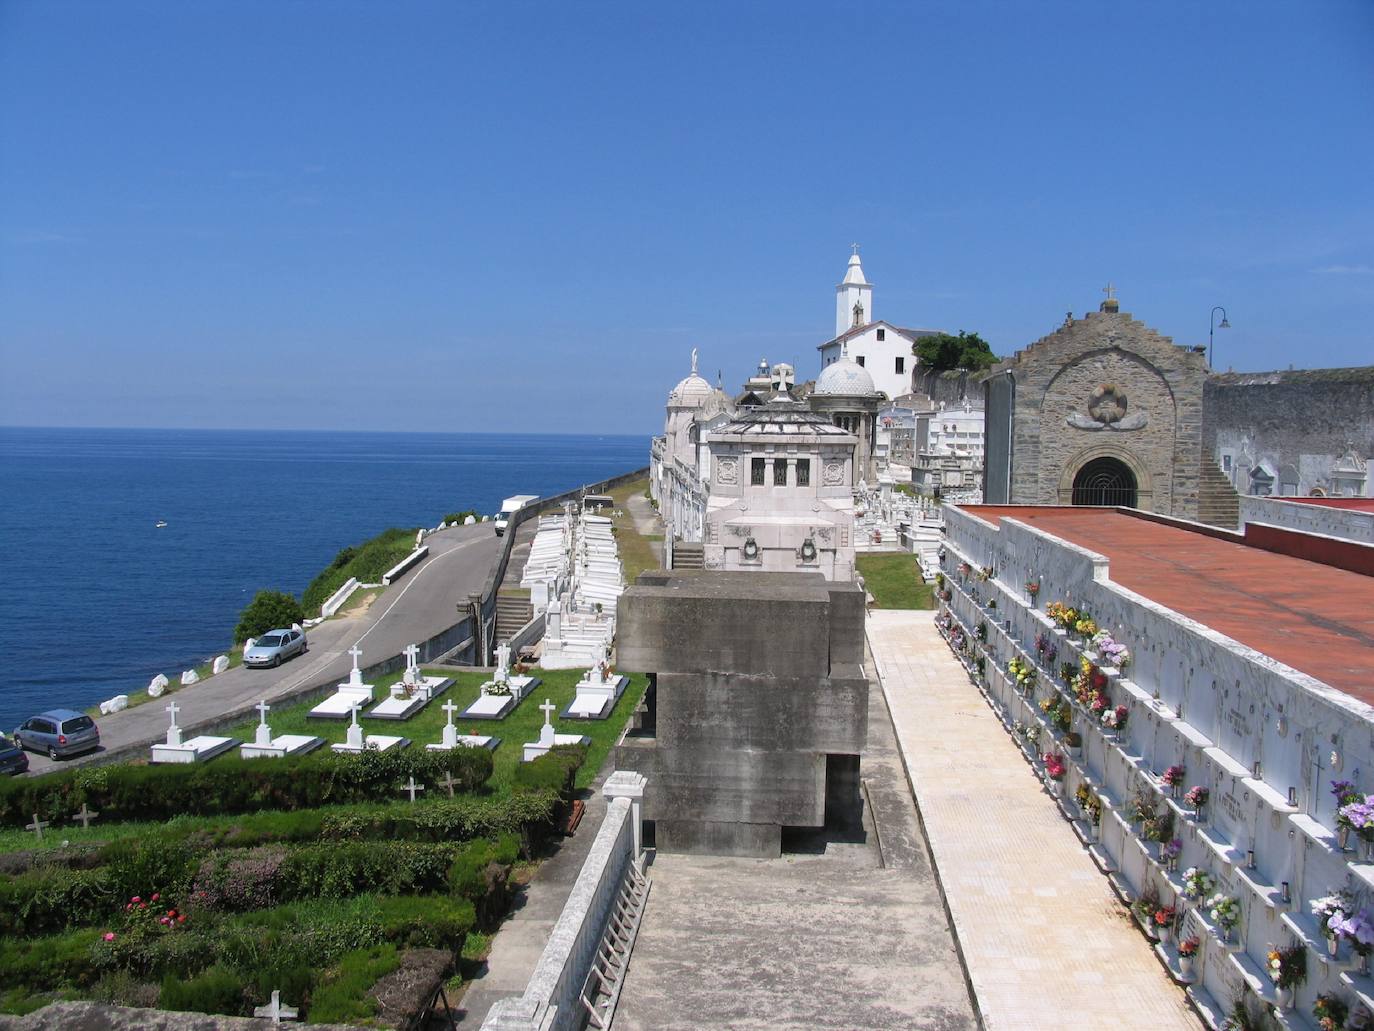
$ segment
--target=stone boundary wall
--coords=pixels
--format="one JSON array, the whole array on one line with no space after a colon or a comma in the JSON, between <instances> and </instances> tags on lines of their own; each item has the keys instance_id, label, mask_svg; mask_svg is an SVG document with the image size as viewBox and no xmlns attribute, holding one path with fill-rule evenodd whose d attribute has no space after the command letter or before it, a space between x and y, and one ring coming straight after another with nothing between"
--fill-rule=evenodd
<instances>
[{"instance_id":1,"label":"stone boundary wall","mask_svg":"<svg viewBox=\"0 0 1374 1031\"><path fill-rule=\"evenodd\" d=\"M1075 825L1124 902L1153 887L1163 903L1187 910L1180 871L1197 866L1217 877L1215 891L1238 898L1242 915L1238 933L1228 942L1195 903L1178 931L1198 935L1203 941L1189 993L1200 1008L1225 1007L1244 985L1272 1003L1274 988L1262 971L1270 945L1304 944L1313 975L1298 993L1298 1010L1309 1012L1316 992L1353 987L1357 997L1374 999L1374 981L1361 976L1341 986L1335 975L1317 976L1330 958L1307 901L1341 890L1351 891L1359 905L1374 907L1374 863L1340 847L1330 781L1348 779L1364 793L1374 793L1374 708L1109 580L1108 559L1009 517L995 527L970 511L946 509L947 540L942 566L951 598L941 608L971 643L963 658L972 678L1007 725L1040 726L1039 751L1067 751L1070 770L1059 800L1067 818L1078 814L1068 801L1083 783L1103 803L1100 832L1079 819ZM1038 704L1050 695L1073 698L1058 672L1060 663L1099 659L1089 646L1053 626L1041 609L1051 600L1082 608L1132 652L1126 671L1105 667L1111 703L1130 710L1125 731L1115 733L1075 702L1071 728L1083 738L1075 755ZM1175 816L1173 834L1184 846L1175 868L1130 817L1128 799L1142 791ZM1162 785L1158 775L1173 764L1186 766L1185 786L1206 785L1212 796L1204 814L1196 813ZM1019 689L1005 669L1013 656L1038 668L1032 690ZM1059 651L1053 662L1041 661L1034 642L1043 634ZM958 572L961 563L995 570L988 580ZM1177 955L1166 942L1156 950L1177 976ZM1335 969L1348 971L1357 964L1344 943ZM1028 579L1041 582L1036 606L1023 590Z\"/></svg>"},{"instance_id":2,"label":"stone boundary wall","mask_svg":"<svg viewBox=\"0 0 1374 1031\"><path fill-rule=\"evenodd\" d=\"M578 997L590 972L617 898L631 864L637 861L639 848L637 826L641 808L633 797L619 795L608 798L607 812L563 910L555 925L522 997L498 1000L482 1025L484 1031L577 1031L585 1024L586 1012ZM615 778L626 776L617 772L605 783L608 794L614 790Z\"/></svg>"},{"instance_id":3,"label":"stone boundary wall","mask_svg":"<svg viewBox=\"0 0 1374 1031\"><path fill-rule=\"evenodd\" d=\"M1240 499L1240 519L1242 528L1253 522L1356 541L1374 545L1374 512L1310 504L1273 498L1242 495Z\"/></svg>"}]
</instances>

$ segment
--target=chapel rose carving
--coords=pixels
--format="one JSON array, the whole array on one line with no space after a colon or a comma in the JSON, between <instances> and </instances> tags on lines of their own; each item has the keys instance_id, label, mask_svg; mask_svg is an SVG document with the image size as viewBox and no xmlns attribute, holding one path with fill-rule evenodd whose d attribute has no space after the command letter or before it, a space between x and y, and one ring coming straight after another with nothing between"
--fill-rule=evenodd
<instances>
[{"instance_id":1,"label":"chapel rose carving","mask_svg":"<svg viewBox=\"0 0 1374 1031\"><path fill-rule=\"evenodd\" d=\"M718 463L717 470L717 476L718 482L724 485L733 485L737 483L738 471L737 460L733 458L721 458Z\"/></svg>"},{"instance_id":2,"label":"chapel rose carving","mask_svg":"<svg viewBox=\"0 0 1374 1031\"><path fill-rule=\"evenodd\" d=\"M843 462L831 461L825 463L823 474L823 483L827 486L835 486L841 484L843 480Z\"/></svg>"},{"instance_id":3,"label":"chapel rose carving","mask_svg":"<svg viewBox=\"0 0 1374 1031\"><path fill-rule=\"evenodd\" d=\"M1086 415L1076 412L1069 414L1065 421L1069 426L1088 431L1129 431L1143 428L1148 423L1148 416L1144 413L1128 414L1128 400L1126 392L1114 384L1101 384L1091 393L1086 406Z\"/></svg>"}]
</instances>

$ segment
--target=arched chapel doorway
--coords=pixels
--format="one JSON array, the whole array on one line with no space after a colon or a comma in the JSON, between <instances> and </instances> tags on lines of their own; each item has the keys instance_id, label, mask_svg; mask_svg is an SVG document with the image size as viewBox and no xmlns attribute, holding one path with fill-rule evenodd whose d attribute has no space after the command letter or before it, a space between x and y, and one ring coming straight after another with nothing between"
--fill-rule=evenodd
<instances>
[{"instance_id":1,"label":"arched chapel doorway","mask_svg":"<svg viewBox=\"0 0 1374 1031\"><path fill-rule=\"evenodd\" d=\"M1112 506L1137 507L1137 483L1135 475L1125 463L1115 457L1100 457L1087 462L1075 476L1072 489L1072 504L1084 506Z\"/></svg>"}]
</instances>

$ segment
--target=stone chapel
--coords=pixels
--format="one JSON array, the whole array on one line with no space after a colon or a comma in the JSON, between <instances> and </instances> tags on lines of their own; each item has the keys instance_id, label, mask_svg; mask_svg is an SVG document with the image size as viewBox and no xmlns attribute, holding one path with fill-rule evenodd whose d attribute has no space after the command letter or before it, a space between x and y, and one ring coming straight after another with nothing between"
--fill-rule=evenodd
<instances>
[{"instance_id":1,"label":"stone chapel","mask_svg":"<svg viewBox=\"0 0 1374 1031\"><path fill-rule=\"evenodd\" d=\"M1203 349L1178 345L1121 310L1110 289L1099 310L1076 320L1071 313L1060 328L991 368L983 377L986 402L985 500L991 504L1122 505L1188 519L1202 518L1209 490L1231 489L1203 448L1203 395L1208 369Z\"/></svg>"}]
</instances>

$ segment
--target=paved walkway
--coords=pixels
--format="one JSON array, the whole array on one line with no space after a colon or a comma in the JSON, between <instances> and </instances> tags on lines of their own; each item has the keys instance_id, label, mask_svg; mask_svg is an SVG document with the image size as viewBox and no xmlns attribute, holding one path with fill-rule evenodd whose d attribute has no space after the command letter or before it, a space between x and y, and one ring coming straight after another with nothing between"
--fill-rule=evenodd
<instances>
[{"instance_id":1,"label":"paved walkway","mask_svg":"<svg viewBox=\"0 0 1374 1031\"><path fill-rule=\"evenodd\" d=\"M1073 832L934 628L934 612L872 611L867 631L907 768L985 1026L991 1031L1046 1028L1139 1029L1196 1029L1203 1026L1163 970Z\"/></svg>"}]
</instances>

